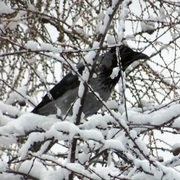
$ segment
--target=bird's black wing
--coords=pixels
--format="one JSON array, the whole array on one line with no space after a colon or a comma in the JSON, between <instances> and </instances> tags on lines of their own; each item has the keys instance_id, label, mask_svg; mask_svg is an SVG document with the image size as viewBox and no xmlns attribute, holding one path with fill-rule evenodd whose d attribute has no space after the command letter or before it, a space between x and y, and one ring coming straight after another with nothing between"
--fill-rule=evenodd
<instances>
[{"instance_id":1,"label":"bird's black wing","mask_svg":"<svg viewBox=\"0 0 180 180\"><path fill-rule=\"evenodd\" d=\"M73 73L68 73L63 79L50 90L50 94L52 97L52 98L47 94L43 97L42 101L32 110L32 112L38 114L39 109L46 105L50 102L59 98L66 92L71 89L73 89L77 87L78 87L80 82L79 83L78 76L76 75L71 74ZM86 66L80 65L79 69L78 67L78 71L81 75L83 71L85 67Z\"/></svg>"}]
</instances>

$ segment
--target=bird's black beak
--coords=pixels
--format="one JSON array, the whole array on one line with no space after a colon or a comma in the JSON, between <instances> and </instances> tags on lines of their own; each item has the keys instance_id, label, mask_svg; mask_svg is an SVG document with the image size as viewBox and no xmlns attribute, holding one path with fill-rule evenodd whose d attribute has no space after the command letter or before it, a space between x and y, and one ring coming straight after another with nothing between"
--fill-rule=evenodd
<instances>
[{"instance_id":1,"label":"bird's black beak","mask_svg":"<svg viewBox=\"0 0 180 180\"><path fill-rule=\"evenodd\" d=\"M146 60L150 59L149 56L146 55L146 54L139 52L135 52L133 61L138 60Z\"/></svg>"},{"instance_id":2,"label":"bird's black beak","mask_svg":"<svg viewBox=\"0 0 180 180\"><path fill-rule=\"evenodd\" d=\"M149 56L148 56L145 54L140 52L136 52L132 51L131 53L125 55L127 56L123 58L125 59L122 59L122 70L125 71L129 65L133 63L134 61L141 60L146 60L150 59Z\"/></svg>"}]
</instances>

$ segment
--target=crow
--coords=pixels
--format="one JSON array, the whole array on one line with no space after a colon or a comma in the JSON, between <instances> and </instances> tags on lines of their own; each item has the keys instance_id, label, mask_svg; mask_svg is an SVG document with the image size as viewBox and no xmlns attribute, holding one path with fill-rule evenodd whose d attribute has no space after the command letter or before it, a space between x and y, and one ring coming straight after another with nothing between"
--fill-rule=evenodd
<instances>
[{"instance_id":1,"label":"crow","mask_svg":"<svg viewBox=\"0 0 180 180\"><path fill-rule=\"evenodd\" d=\"M119 58L121 62L119 64L116 54L116 47L112 47L109 51L104 54L100 55L97 61L96 67L94 68L97 74L89 79L89 84L92 88L94 92L98 93L101 99L105 102L108 100L115 86L118 82L121 75L121 70L125 71L130 64L137 60L144 59L150 59L147 55L140 52L136 52L132 50L132 49L125 45L121 45L119 48ZM32 113L46 116L52 114L57 114L57 106L61 111L61 115L72 114L72 105L78 97L78 91L80 82L78 77L75 73L70 72L57 84L49 91L50 95L46 94L42 100L32 111ZM83 112L86 117L90 116L96 113L103 105L101 101L97 99L95 95L90 91L86 92L85 100L83 106ZM78 71L81 76L85 68L85 66L81 64L78 68ZM112 77L113 69L118 67L119 69L118 74L114 77Z\"/></svg>"}]
</instances>

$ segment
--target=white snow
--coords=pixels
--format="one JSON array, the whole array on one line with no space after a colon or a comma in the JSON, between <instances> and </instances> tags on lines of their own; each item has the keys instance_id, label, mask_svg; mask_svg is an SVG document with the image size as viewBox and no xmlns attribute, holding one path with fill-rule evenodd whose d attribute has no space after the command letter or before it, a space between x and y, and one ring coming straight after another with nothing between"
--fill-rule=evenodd
<instances>
[{"instance_id":1,"label":"white snow","mask_svg":"<svg viewBox=\"0 0 180 180\"><path fill-rule=\"evenodd\" d=\"M22 135L27 131L31 131L39 127L46 129L50 129L49 128L54 122L58 121L58 119L51 117L46 117L38 115L31 113L27 113L17 118L19 119L14 119L6 124L5 126L0 127L0 133L4 133Z\"/></svg>"},{"instance_id":2,"label":"white snow","mask_svg":"<svg viewBox=\"0 0 180 180\"><path fill-rule=\"evenodd\" d=\"M111 79L113 79L118 76L120 69L119 71L119 67L115 67L114 69L113 67L113 71L111 75L110 74Z\"/></svg>"},{"instance_id":3,"label":"white snow","mask_svg":"<svg viewBox=\"0 0 180 180\"><path fill-rule=\"evenodd\" d=\"M160 110L150 113L142 113L134 111L128 111L128 116L130 121L136 124L144 124L159 125L167 122L175 117L180 115L180 110L179 112L180 106L179 104L176 104L169 107L160 109Z\"/></svg>"},{"instance_id":4,"label":"white snow","mask_svg":"<svg viewBox=\"0 0 180 180\"><path fill-rule=\"evenodd\" d=\"M96 130L83 130L79 132L81 137L83 137L84 140L89 140L87 139L101 142L104 142L104 138L101 132L100 132Z\"/></svg>"},{"instance_id":5,"label":"white snow","mask_svg":"<svg viewBox=\"0 0 180 180\"><path fill-rule=\"evenodd\" d=\"M79 157L78 160L81 161L79 162L83 164L88 161L90 157L90 152L89 154L85 153L84 154L84 149L83 151L80 155L79 153ZM86 146L86 148L87 148L87 147Z\"/></svg>"},{"instance_id":6,"label":"white snow","mask_svg":"<svg viewBox=\"0 0 180 180\"><path fill-rule=\"evenodd\" d=\"M16 116L17 114L17 116L21 114L22 114L22 111L21 113L17 107L6 104L4 102L0 101L0 109L1 113L4 113L8 114L12 116ZM13 119L6 117L3 116L0 121L1 124L6 124L7 121L11 121ZM1 115L3 114L0 114L0 116Z\"/></svg>"},{"instance_id":7,"label":"white snow","mask_svg":"<svg viewBox=\"0 0 180 180\"><path fill-rule=\"evenodd\" d=\"M34 51L39 49L39 44L35 41L29 40L31 41L28 41L25 45L26 48L31 50Z\"/></svg>"},{"instance_id":8,"label":"white snow","mask_svg":"<svg viewBox=\"0 0 180 180\"><path fill-rule=\"evenodd\" d=\"M106 102L106 106L110 109L118 109L118 102L114 100L109 100ZM105 109L104 107L103 109Z\"/></svg>"},{"instance_id":9,"label":"white snow","mask_svg":"<svg viewBox=\"0 0 180 180\"><path fill-rule=\"evenodd\" d=\"M121 141L117 140L111 139L110 140L106 140L105 143L105 148L118 150L119 151L124 151L122 152L126 151L126 149Z\"/></svg>"},{"instance_id":10,"label":"white snow","mask_svg":"<svg viewBox=\"0 0 180 180\"><path fill-rule=\"evenodd\" d=\"M9 97L6 102L6 104L10 104L8 105L15 103L13 102L19 101L17 102L25 101L25 99L27 92L27 86L23 86L19 87L15 90L17 91L12 91L14 92L10 93Z\"/></svg>"},{"instance_id":11,"label":"white snow","mask_svg":"<svg viewBox=\"0 0 180 180\"><path fill-rule=\"evenodd\" d=\"M7 162L6 162L2 160L0 160L0 172L6 171L7 168L8 170L8 166Z\"/></svg>"},{"instance_id":12,"label":"white snow","mask_svg":"<svg viewBox=\"0 0 180 180\"><path fill-rule=\"evenodd\" d=\"M129 4L130 0L125 0L122 2L121 9L122 7L121 12L119 16L119 21L117 33L118 37L118 42L121 42L124 36L125 25L125 21L128 16L128 8L127 4Z\"/></svg>"},{"instance_id":13,"label":"white snow","mask_svg":"<svg viewBox=\"0 0 180 180\"><path fill-rule=\"evenodd\" d=\"M73 123L66 121L62 121L64 122L58 122L53 125L46 134L50 137L53 136L57 137L57 139L62 140L64 140L64 137L63 136L59 136L59 132L62 132L60 133L64 134L65 137L68 136L68 138L72 139L75 135L79 133L79 128ZM66 133L67 131L67 135Z\"/></svg>"},{"instance_id":14,"label":"white snow","mask_svg":"<svg viewBox=\"0 0 180 180\"><path fill-rule=\"evenodd\" d=\"M95 49L99 48L99 44L101 44L97 41L94 41L93 44L93 49Z\"/></svg>"},{"instance_id":15,"label":"white snow","mask_svg":"<svg viewBox=\"0 0 180 180\"><path fill-rule=\"evenodd\" d=\"M128 137L126 137L123 130L115 129L112 128L108 130L108 122L118 123L108 114L104 116L100 115L95 115L91 117L88 121L79 127L68 121L60 121L54 117L47 117L31 114L32 113L23 115L17 119L9 122L4 126L0 128L1 139L6 138L8 139L4 140L8 143L16 143L15 136L22 135L26 132L37 128L46 130L45 132L37 133L39 132L34 132L29 135L27 141L23 145L19 152L19 156L22 158L25 158L28 152L29 147L35 142L54 137L56 139L60 141L66 141L71 140L75 137L79 138L88 143L88 145L84 144L82 153L78 154L78 159L81 163L85 163L91 158L91 154L89 154L89 148L99 149L98 148L115 150L124 152L129 158L134 159L136 169L141 168L145 171L156 175L157 179L162 177L163 170L166 174L165 177L169 178L174 171L173 169L167 169L163 166L157 165L161 170L156 169L146 160L141 160L135 159L131 154L131 158L128 152L127 146L133 148L134 144L129 140L127 141ZM128 110L129 119L133 122L137 122L140 124L145 122L149 123L153 122L158 119L158 122L161 123L166 121L174 115L178 115L179 111L180 105L177 104L170 107L165 108L159 110L159 112L155 112L148 114L143 114L137 111ZM38 169L43 172L49 177L49 173L43 168L42 170L41 168L42 164L39 162L26 161L21 165L20 170L22 172L27 172L34 162L33 168L31 174L40 179L42 179L42 175L38 174ZM135 127L135 129L130 131L130 135L145 155L149 156L149 151L145 143L137 136L138 132ZM79 173L86 174L87 176L87 172L78 165L73 163L67 163L66 167L67 167ZM50 141L47 141L41 148L35 155L43 157L43 153ZM131 179L137 179L137 177L143 177L147 178L147 176L141 172L130 175ZM118 118L120 123L123 121L125 127L126 126L126 122L123 116L118 113L114 113L115 117ZM102 175L107 179L109 179L109 174L115 174L119 172L115 170L109 169L107 170L110 172ZM96 171L101 174L106 169L102 167L102 168ZM51 171L52 175L57 175L62 171L58 170L57 172ZM161 118L158 113L161 112L165 114ZM167 116L166 111L170 115L165 119L163 118ZM180 145L175 143L174 147L178 147ZM6 137L6 134L10 134L13 136ZM138 150L133 149L137 154ZM172 176L175 177L176 173ZM62 152L60 149L58 151ZM106 139L103 137L106 136ZM111 163L108 165L112 165Z\"/></svg>"},{"instance_id":16,"label":"white snow","mask_svg":"<svg viewBox=\"0 0 180 180\"><path fill-rule=\"evenodd\" d=\"M108 44L111 45L115 44L116 42L115 41L115 37L111 35L107 34L106 39Z\"/></svg>"},{"instance_id":17,"label":"white snow","mask_svg":"<svg viewBox=\"0 0 180 180\"><path fill-rule=\"evenodd\" d=\"M44 174L45 173L42 173L47 171L46 167L37 159L35 160L31 159L33 160L28 160L24 162L23 161L19 168L19 170L20 172L28 174L30 170L30 174L38 179L39 179L43 180ZM33 163L33 167L32 165Z\"/></svg>"},{"instance_id":18,"label":"white snow","mask_svg":"<svg viewBox=\"0 0 180 180\"><path fill-rule=\"evenodd\" d=\"M39 50L40 49L41 50L50 51L54 53L61 53L62 51L62 50L59 46L58 48L53 46L52 44L45 43L41 43L40 46Z\"/></svg>"},{"instance_id":19,"label":"white snow","mask_svg":"<svg viewBox=\"0 0 180 180\"><path fill-rule=\"evenodd\" d=\"M36 72L38 76L42 82L46 82L45 74L42 72L44 71L36 70Z\"/></svg>"},{"instance_id":20,"label":"white snow","mask_svg":"<svg viewBox=\"0 0 180 180\"><path fill-rule=\"evenodd\" d=\"M91 172L87 170L83 167L85 166L83 166L78 163L68 163L66 166L67 168L72 170L73 171L83 175L86 177L86 176L90 178L87 179L91 178L90 179L100 180L103 178L101 178L97 175L94 173L89 173Z\"/></svg>"},{"instance_id":21,"label":"white snow","mask_svg":"<svg viewBox=\"0 0 180 180\"><path fill-rule=\"evenodd\" d=\"M28 3L28 9L31 11L36 11L36 9L32 4Z\"/></svg>"},{"instance_id":22,"label":"white snow","mask_svg":"<svg viewBox=\"0 0 180 180\"><path fill-rule=\"evenodd\" d=\"M0 1L0 14L10 14L14 12L15 11L8 6L2 1Z\"/></svg>"},{"instance_id":23,"label":"white snow","mask_svg":"<svg viewBox=\"0 0 180 180\"><path fill-rule=\"evenodd\" d=\"M86 66L83 72L83 76L82 74L83 78L83 81L88 82L90 75L89 71L87 67ZM79 92L79 97L82 97L82 93ZM82 85L78 88L83 90L84 88L83 89ZM82 84L82 83L81 82L81 84ZM80 96L80 94L81 94L81 95Z\"/></svg>"},{"instance_id":24,"label":"white snow","mask_svg":"<svg viewBox=\"0 0 180 180\"><path fill-rule=\"evenodd\" d=\"M93 63L94 58L96 54L96 52L94 51L89 51L85 56L84 58L87 63L88 64L92 65Z\"/></svg>"},{"instance_id":25,"label":"white snow","mask_svg":"<svg viewBox=\"0 0 180 180\"><path fill-rule=\"evenodd\" d=\"M73 115L74 115L76 116L73 116L73 119L77 119L76 118L77 113L78 115L79 109L81 106L81 100L79 97L74 104L73 107ZM80 93L79 92L79 94L80 94Z\"/></svg>"},{"instance_id":26,"label":"white snow","mask_svg":"<svg viewBox=\"0 0 180 180\"><path fill-rule=\"evenodd\" d=\"M98 32L101 34L104 34L108 24L110 20L110 17L113 12L113 11L112 7L111 7L107 8L107 9L105 14L101 14L98 18L99 22L97 25ZM114 6L114 3L113 4Z\"/></svg>"}]
</instances>

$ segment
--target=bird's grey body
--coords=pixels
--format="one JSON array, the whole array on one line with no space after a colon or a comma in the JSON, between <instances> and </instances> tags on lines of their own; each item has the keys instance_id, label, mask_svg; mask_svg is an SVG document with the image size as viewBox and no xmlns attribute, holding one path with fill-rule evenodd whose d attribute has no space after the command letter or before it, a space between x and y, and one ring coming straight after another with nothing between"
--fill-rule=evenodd
<instances>
[{"instance_id":1,"label":"bird's grey body","mask_svg":"<svg viewBox=\"0 0 180 180\"><path fill-rule=\"evenodd\" d=\"M78 93L79 87L75 87L77 88L71 89L69 90L62 95L61 98L54 100L43 106L40 110L40 114L43 115L56 114L57 112L57 107L61 110L61 114L64 115L69 111L70 114L72 114L72 107L74 103L78 97ZM85 97L83 112L86 115L84 116L89 116L95 113L102 107L102 103L101 102L97 103L98 100L97 100L96 96L89 91L88 91ZM93 79L90 83L90 85L94 91L95 92L98 94L103 101L107 101L111 94L111 91L107 90L106 93L102 92L98 87L99 86L101 86L99 80L97 79Z\"/></svg>"},{"instance_id":2,"label":"bird's grey body","mask_svg":"<svg viewBox=\"0 0 180 180\"><path fill-rule=\"evenodd\" d=\"M78 97L79 84L80 84L79 78L71 73L68 73L55 87L50 90L51 98L47 95L43 98L41 103L37 106L35 108L32 112L38 114L42 115L57 114L57 106L61 111L62 115L65 115L67 112L72 115L72 106ZM114 68L119 66L116 56L116 49L112 47L110 51L102 55L98 58L97 65L95 69L95 76L89 80L89 85L92 87L93 91L97 93L103 101L107 101L109 98L114 87L117 83L120 77L120 70L116 78L110 78ZM120 53L122 68L123 72L133 61L140 59L146 59L149 57L142 53L135 52L127 46L122 45L120 48ZM91 115L97 112L102 106L102 104L90 90L86 93L85 100L83 106L83 112L86 117ZM81 75L84 69L84 66L80 66L78 70Z\"/></svg>"}]
</instances>

